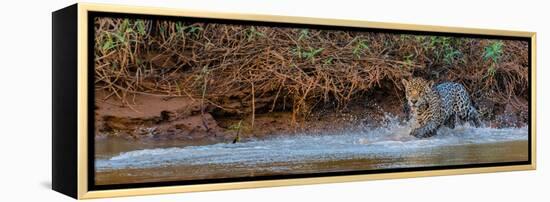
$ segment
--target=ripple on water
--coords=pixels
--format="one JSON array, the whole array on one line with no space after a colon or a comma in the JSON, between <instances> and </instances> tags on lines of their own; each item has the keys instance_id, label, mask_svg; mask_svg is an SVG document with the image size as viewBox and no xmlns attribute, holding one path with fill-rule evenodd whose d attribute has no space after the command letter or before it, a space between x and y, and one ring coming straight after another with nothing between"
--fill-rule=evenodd
<instances>
[{"instance_id":1,"label":"ripple on water","mask_svg":"<svg viewBox=\"0 0 550 202\"><path fill-rule=\"evenodd\" d=\"M408 135L409 129L406 125L395 124L387 127L332 135L303 135L283 136L267 139L230 144L222 143L209 145L148 149L125 152L108 158L96 159L95 163L96 171L133 168L149 168L176 165L236 164L250 165L264 163L310 161L321 161L371 157L395 158L428 151L433 148L469 144L483 144L523 140L528 140L528 128L477 128L466 126L458 126L454 129L443 128L438 131L438 135L431 138L418 139Z\"/></svg>"}]
</instances>

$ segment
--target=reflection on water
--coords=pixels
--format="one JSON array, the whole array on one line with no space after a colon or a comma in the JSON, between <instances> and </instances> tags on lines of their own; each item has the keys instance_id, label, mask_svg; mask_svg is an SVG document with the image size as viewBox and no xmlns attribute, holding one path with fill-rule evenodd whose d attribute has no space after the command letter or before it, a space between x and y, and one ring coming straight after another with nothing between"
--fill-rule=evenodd
<instances>
[{"instance_id":1,"label":"reflection on water","mask_svg":"<svg viewBox=\"0 0 550 202\"><path fill-rule=\"evenodd\" d=\"M154 147L144 146L140 148L122 147L132 151L110 152L104 148L96 157L96 184L103 184L214 178L303 173L346 171L372 169L395 168L441 165L453 165L479 163L522 161L527 160L527 143L528 135L527 128L513 128L501 129L460 126L454 129L441 128L438 136L425 139L418 139L408 135L409 130L407 126L397 124L390 127L328 135L305 135L279 136L271 139L253 140L235 144L220 143L216 144L190 146L186 143L162 144L158 143ZM110 139L95 142L99 148Z\"/></svg>"}]
</instances>

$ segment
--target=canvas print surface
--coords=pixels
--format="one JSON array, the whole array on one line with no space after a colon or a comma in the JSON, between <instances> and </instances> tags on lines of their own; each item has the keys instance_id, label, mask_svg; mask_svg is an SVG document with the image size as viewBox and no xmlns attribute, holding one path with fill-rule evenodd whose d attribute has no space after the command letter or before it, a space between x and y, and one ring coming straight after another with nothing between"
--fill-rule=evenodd
<instances>
[{"instance_id":1,"label":"canvas print surface","mask_svg":"<svg viewBox=\"0 0 550 202\"><path fill-rule=\"evenodd\" d=\"M298 174L322 174L414 168L518 162L528 161L530 84L529 69L529 40L519 39L376 30L365 30L297 25L293 26L272 24L206 21L198 19L156 19L106 16L93 18L93 31L94 121L93 148L94 184L107 185L274 176L290 176Z\"/></svg>"}]
</instances>

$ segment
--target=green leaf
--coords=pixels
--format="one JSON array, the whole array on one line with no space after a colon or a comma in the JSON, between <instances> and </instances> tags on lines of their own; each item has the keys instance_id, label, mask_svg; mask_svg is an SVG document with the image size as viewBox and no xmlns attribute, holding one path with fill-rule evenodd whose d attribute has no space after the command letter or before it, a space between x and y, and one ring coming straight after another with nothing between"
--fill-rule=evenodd
<instances>
[{"instance_id":1,"label":"green leaf","mask_svg":"<svg viewBox=\"0 0 550 202\"><path fill-rule=\"evenodd\" d=\"M136 23L136 25L138 32L140 35L144 35L146 34L145 31L145 25L143 20L138 20Z\"/></svg>"},{"instance_id":2,"label":"green leaf","mask_svg":"<svg viewBox=\"0 0 550 202\"><path fill-rule=\"evenodd\" d=\"M107 35L107 38L102 47L102 50L107 51L115 47L116 45L113 41L111 37L109 36L111 35Z\"/></svg>"},{"instance_id":3,"label":"green leaf","mask_svg":"<svg viewBox=\"0 0 550 202\"><path fill-rule=\"evenodd\" d=\"M125 41L125 40L124 36L121 35L117 33L112 33L118 41L122 42L123 44Z\"/></svg>"},{"instance_id":4,"label":"green leaf","mask_svg":"<svg viewBox=\"0 0 550 202\"><path fill-rule=\"evenodd\" d=\"M352 54L358 58L360 58L361 53L365 52L364 51L369 49L369 47L366 40L360 40L357 44L352 51Z\"/></svg>"},{"instance_id":5,"label":"green leaf","mask_svg":"<svg viewBox=\"0 0 550 202\"><path fill-rule=\"evenodd\" d=\"M332 64L333 58L334 57L329 57L325 59L324 63L325 65L330 64Z\"/></svg>"},{"instance_id":6,"label":"green leaf","mask_svg":"<svg viewBox=\"0 0 550 202\"><path fill-rule=\"evenodd\" d=\"M484 52L483 59L486 61L490 59L494 62L498 62L503 52L503 45L502 41L497 41L488 45L484 48Z\"/></svg>"},{"instance_id":7,"label":"green leaf","mask_svg":"<svg viewBox=\"0 0 550 202\"><path fill-rule=\"evenodd\" d=\"M263 33L256 30L255 27L252 27L246 30L246 32L247 40L250 41L254 40L256 36L262 37L266 36Z\"/></svg>"},{"instance_id":8,"label":"green leaf","mask_svg":"<svg viewBox=\"0 0 550 202\"><path fill-rule=\"evenodd\" d=\"M299 35L298 41L302 40L302 39L310 37L307 35L309 34L309 30L307 29L302 29L300 32L300 37Z\"/></svg>"}]
</instances>

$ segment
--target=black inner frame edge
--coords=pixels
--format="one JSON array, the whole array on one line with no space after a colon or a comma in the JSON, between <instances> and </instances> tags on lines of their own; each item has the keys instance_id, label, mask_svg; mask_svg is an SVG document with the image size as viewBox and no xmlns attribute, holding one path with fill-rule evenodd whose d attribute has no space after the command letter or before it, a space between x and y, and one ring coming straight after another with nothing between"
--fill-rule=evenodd
<instances>
[{"instance_id":1,"label":"black inner frame edge","mask_svg":"<svg viewBox=\"0 0 550 202\"><path fill-rule=\"evenodd\" d=\"M327 177L371 174L439 170L492 167L503 166L528 165L532 163L532 105L531 101L532 95L531 83L532 79L532 42L530 37L506 36L499 36L475 34L437 32L404 30L339 26L310 24L270 22L243 20L215 19L207 18L184 17L121 13L88 11L88 17L87 21L88 25L88 86L87 90L88 98L88 132L87 136L88 151L88 155L87 159L88 163L88 191L120 189L184 185L207 184L267 180L288 179L295 179L317 177ZM95 65L94 61L95 57L94 51L95 41L94 19L98 17L129 18L134 19L168 20L177 21L245 25L296 28L304 28L341 31L355 31L385 33L460 37L485 39L518 40L528 42L528 55L529 100L528 108L529 112L528 127L528 161L486 163L458 165L450 165L406 168L400 168L335 172L280 175L245 177L206 179L196 180L174 181L100 185L95 185L95 118L94 113L89 113L95 111L95 93L93 88L95 80Z\"/></svg>"}]
</instances>

